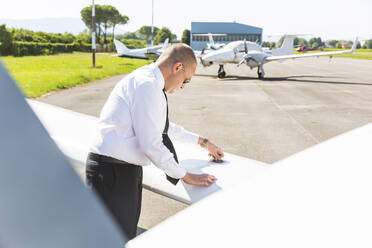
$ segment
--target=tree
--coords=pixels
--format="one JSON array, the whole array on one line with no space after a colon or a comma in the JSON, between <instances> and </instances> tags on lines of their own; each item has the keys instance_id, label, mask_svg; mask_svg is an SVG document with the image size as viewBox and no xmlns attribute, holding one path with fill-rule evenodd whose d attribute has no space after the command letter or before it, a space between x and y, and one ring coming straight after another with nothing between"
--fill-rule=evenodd
<instances>
[{"instance_id":1,"label":"tree","mask_svg":"<svg viewBox=\"0 0 372 248\"><path fill-rule=\"evenodd\" d=\"M294 44L294 46L298 46L299 44L299 38L295 37L294 40L293 46Z\"/></svg>"},{"instance_id":2,"label":"tree","mask_svg":"<svg viewBox=\"0 0 372 248\"><path fill-rule=\"evenodd\" d=\"M190 45L190 30L186 29L183 31L183 32L181 40L181 42L186 44L189 45Z\"/></svg>"},{"instance_id":3,"label":"tree","mask_svg":"<svg viewBox=\"0 0 372 248\"><path fill-rule=\"evenodd\" d=\"M325 45L324 44L321 39L320 37L316 38L314 37L310 39L309 42L309 46L313 47L314 49L313 43L317 43L317 47L321 46Z\"/></svg>"},{"instance_id":4,"label":"tree","mask_svg":"<svg viewBox=\"0 0 372 248\"><path fill-rule=\"evenodd\" d=\"M118 39L139 39L139 36L138 38L135 32L127 32L121 35L119 35L120 38Z\"/></svg>"},{"instance_id":5,"label":"tree","mask_svg":"<svg viewBox=\"0 0 372 248\"><path fill-rule=\"evenodd\" d=\"M150 26L142 26L138 31L139 34L142 35L143 38L147 41L151 40L152 37L156 37L157 34L159 30L159 28L155 27L154 28L154 34L152 34L151 29L152 31L152 27Z\"/></svg>"},{"instance_id":6,"label":"tree","mask_svg":"<svg viewBox=\"0 0 372 248\"><path fill-rule=\"evenodd\" d=\"M315 42L314 41L311 45L312 48L315 49L316 49L320 46L319 43Z\"/></svg>"},{"instance_id":7,"label":"tree","mask_svg":"<svg viewBox=\"0 0 372 248\"><path fill-rule=\"evenodd\" d=\"M306 39L302 38L298 38L298 46L308 46L308 43Z\"/></svg>"},{"instance_id":8,"label":"tree","mask_svg":"<svg viewBox=\"0 0 372 248\"><path fill-rule=\"evenodd\" d=\"M112 39L114 39L115 27L117 25L123 25L128 23L129 19L130 18L124 15L121 15L118 11L118 13L111 17L110 22L110 27L111 25L113 29L112 34Z\"/></svg>"},{"instance_id":9,"label":"tree","mask_svg":"<svg viewBox=\"0 0 372 248\"><path fill-rule=\"evenodd\" d=\"M361 44L358 40L356 47L356 49L361 49Z\"/></svg>"},{"instance_id":10,"label":"tree","mask_svg":"<svg viewBox=\"0 0 372 248\"><path fill-rule=\"evenodd\" d=\"M372 39L370 40L366 40L364 45L365 45L367 49L372 49Z\"/></svg>"},{"instance_id":11,"label":"tree","mask_svg":"<svg viewBox=\"0 0 372 248\"><path fill-rule=\"evenodd\" d=\"M96 4L95 7L95 15L96 35L98 41L99 41L101 37L101 26L103 18L103 13L104 13L103 9L101 5ZM90 6L83 8L81 11L81 16L82 20L89 29L92 30L92 6Z\"/></svg>"},{"instance_id":12,"label":"tree","mask_svg":"<svg viewBox=\"0 0 372 248\"><path fill-rule=\"evenodd\" d=\"M114 7L110 5L102 5L101 7L103 12L102 15L102 19L101 19L103 27L104 43L106 45L107 45L107 29L110 25L110 20L113 16L118 15L120 15L117 9ZM106 51L106 47L105 46L105 49Z\"/></svg>"},{"instance_id":13,"label":"tree","mask_svg":"<svg viewBox=\"0 0 372 248\"><path fill-rule=\"evenodd\" d=\"M10 54L12 46L12 33L7 30L5 24L1 25L0 26L0 51L1 55L5 55Z\"/></svg>"},{"instance_id":14,"label":"tree","mask_svg":"<svg viewBox=\"0 0 372 248\"><path fill-rule=\"evenodd\" d=\"M338 40L331 40L327 43L332 47L335 48L338 42Z\"/></svg>"},{"instance_id":15,"label":"tree","mask_svg":"<svg viewBox=\"0 0 372 248\"><path fill-rule=\"evenodd\" d=\"M158 31L156 36L155 39L155 44L158 44L164 42L168 37L170 41L174 39L175 37L176 39L176 35L172 34L170 30L168 28L164 27Z\"/></svg>"},{"instance_id":16,"label":"tree","mask_svg":"<svg viewBox=\"0 0 372 248\"><path fill-rule=\"evenodd\" d=\"M103 34L103 42L105 46L105 51L107 48L107 40L108 28L112 27L112 38L114 39L116 25L121 24L125 24L130 20L126 15L121 15L117 9L113 6L109 5L100 5L96 4L95 7L95 14L96 32L96 36L98 43L102 42L101 33ZM82 20L89 29L92 30L92 6L88 6L81 10L81 16Z\"/></svg>"},{"instance_id":17,"label":"tree","mask_svg":"<svg viewBox=\"0 0 372 248\"><path fill-rule=\"evenodd\" d=\"M81 43L85 43L90 44L92 40L91 32L90 34L89 31L85 30L84 31L79 33L76 37L76 42Z\"/></svg>"}]
</instances>

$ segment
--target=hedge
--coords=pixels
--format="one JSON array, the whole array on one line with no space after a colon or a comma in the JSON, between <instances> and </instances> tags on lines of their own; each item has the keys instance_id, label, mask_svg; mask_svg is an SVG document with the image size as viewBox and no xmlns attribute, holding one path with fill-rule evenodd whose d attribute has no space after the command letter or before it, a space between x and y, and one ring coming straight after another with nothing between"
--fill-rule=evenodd
<instances>
[{"instance_id":1,"label":"hedge","mask_svg":"<svg viewBox=\"0 0 372 248\"><path fill-rule=\"evenodd\" d=\"M74 51L88 52L91 51L91 44L77 43L66 44L60 43L50 43L28 42L13 42L11 51L7 54L2 54L5 55L21 56L34 55L47 55L61 53L71 53Z\"/></svg>"},{"instance_id":2,"label":"hedge","mask_svg":"<svg viewBox=\"0 0 372 248\"><path fill-rule=\"evenodd\" d=\"M145 48L147 44L146 41L147 40L143 40L127 39L121 39L120 41L124 43L126 47L127 46L130 49Z\"/></svg>"}]
</instances>

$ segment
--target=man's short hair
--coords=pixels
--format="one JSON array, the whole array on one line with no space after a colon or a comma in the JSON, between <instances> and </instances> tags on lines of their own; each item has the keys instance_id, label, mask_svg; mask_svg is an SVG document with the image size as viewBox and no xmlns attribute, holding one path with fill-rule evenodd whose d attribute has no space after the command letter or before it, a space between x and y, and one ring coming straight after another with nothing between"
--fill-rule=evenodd
<instances>
[{"instance_id":1,"label":"man's short hair","mask_svg":"<svg viewBox=\"0 0 372 248\"><path fill-rule=\"evenodd\" d=\"M186 44L182 43L176 43L178 44L173 44L166 49L159 58L158 60L160 61L164 61L167 65L171 66L180 61L183 65L184 63L185 68L192 68L190 67L197 63L196 58L194 52L191 47Z\"/></svg>"}]
</instances>

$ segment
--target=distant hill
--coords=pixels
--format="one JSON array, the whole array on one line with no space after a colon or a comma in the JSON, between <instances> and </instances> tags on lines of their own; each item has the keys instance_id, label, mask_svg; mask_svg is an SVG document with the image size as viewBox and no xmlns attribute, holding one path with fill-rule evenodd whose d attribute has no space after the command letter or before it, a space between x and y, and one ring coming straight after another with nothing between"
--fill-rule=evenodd
<instances>
[{"instance_id":1,"label":"distant hill","mask_svg":"<svg viewBox=\"0 0 372 248\"><path fill-rule=\"evenodd\" d=\"M78 18L45 18L41 19L27 19L23 20L5 19L0 19L0 24L6 24L7 28L21 28L30 30L35 31L40 31L54 33L63 33L68 32L76 35L82 31L87 28L83 22Z\"/></svg>"}]
</instances>

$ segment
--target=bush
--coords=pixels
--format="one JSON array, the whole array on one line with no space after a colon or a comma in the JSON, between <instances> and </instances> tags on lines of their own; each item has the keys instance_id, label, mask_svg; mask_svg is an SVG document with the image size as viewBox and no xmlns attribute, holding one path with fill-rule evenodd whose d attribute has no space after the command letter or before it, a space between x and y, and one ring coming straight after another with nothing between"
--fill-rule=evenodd
<instances>
[{"instance_id":1,"label":"bush","mask_svg":"<svg viewBox=\"0 0 372 248\"><path fill-rule=\"evenodd\" d=\"M4 23L4 25L0 25L0 54L3 55L9 55L12 47L12 33L7 30Z\"/></svg>"},{"instance_id":2,"label":"bush","mask_svg":"<svg viewBox=\"0 0 372 248\"><path fill-rule=\"evenodd\" d=\"M190 30L186 29L183 31L183 32L181 40L181 42L186 44L189 45L190 45Z\"/></svg>"},{"instance_id":3,"label":"bush","mask_svg":"<svg viewBox=\"0 0 372 248\"><path fill-rule=\"evenodd\" d=\"M125 45L126 46L130 49L145 48L147 44L146 40L127 39L122 39L121 42L123 42Z\"/></svg>"},{"instance_id":4,"label":"bush","mask_svg":"<svg viewBox=\"0 0 372 248\"><path fill-rule=\"evenodd\" d=\"M65 33L63 34L59 33L55 33L37 32L29 30L19 29L18 29L12 28L14 29L9 29L13 36L13 41L31 42L52 43L60 43L69 44L73 43L76 38L75 36L69 33Z\"/></svg>"},{"instance_id":5,"label":"bush","mask_svg":"<svg viewBox=\"0 0 372 248\"><path fill-rule=\"evenodd\" d=\"M364 45L366 45L364 46L368 49L372 49L372 39L370 40L366 40Z\"/></svg>"},{"instance_id":6,"label":"bush","mask_svg":"<svg viewBox=\"0 0 372 248\"><path fill-rule=\"evenodd\" d=\"M91 48L91 44L79 43L64 44L62 43L50 43L28 42L13 42L13 46L11 51L11 55L16 56L39 55L48 55L60 53L71 53L74 51L90 52Z\"/></svg>"}]
</instances>

